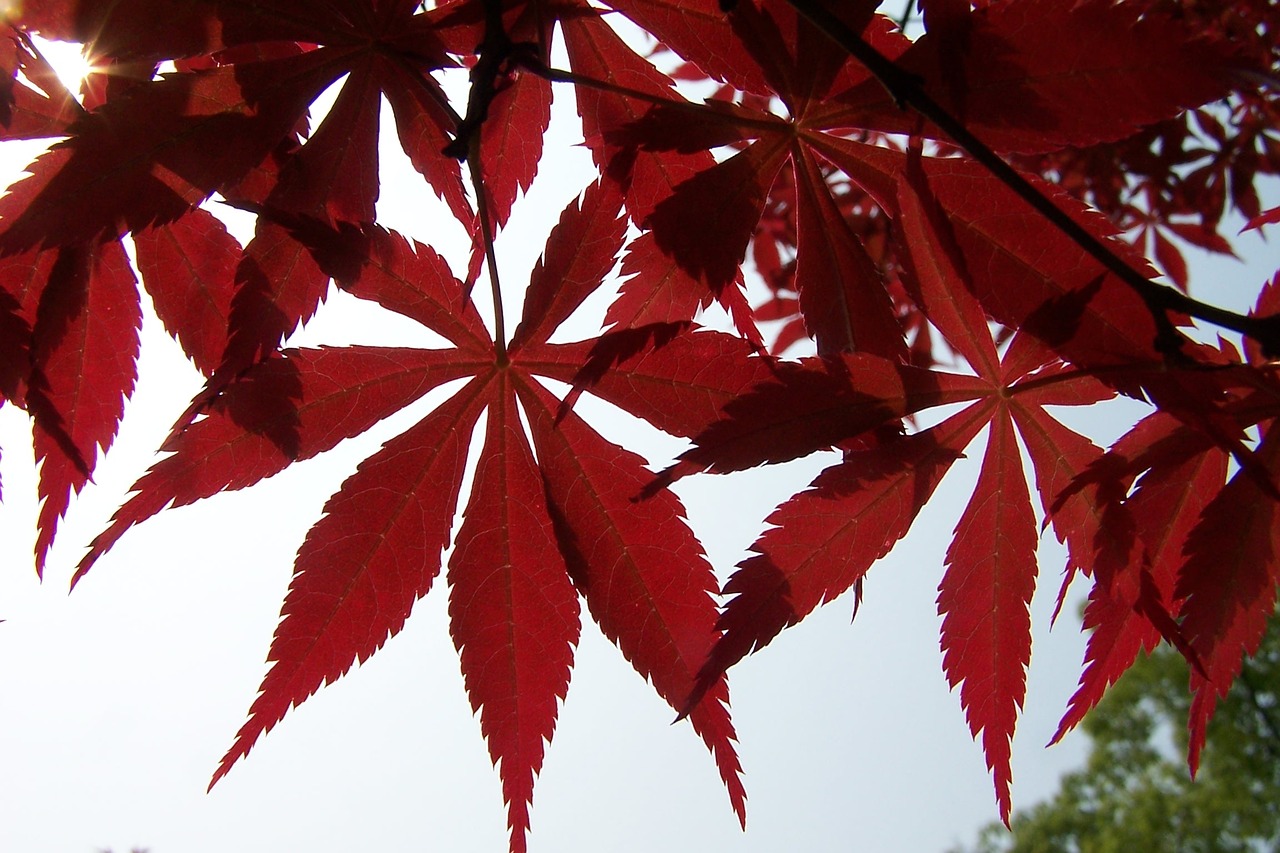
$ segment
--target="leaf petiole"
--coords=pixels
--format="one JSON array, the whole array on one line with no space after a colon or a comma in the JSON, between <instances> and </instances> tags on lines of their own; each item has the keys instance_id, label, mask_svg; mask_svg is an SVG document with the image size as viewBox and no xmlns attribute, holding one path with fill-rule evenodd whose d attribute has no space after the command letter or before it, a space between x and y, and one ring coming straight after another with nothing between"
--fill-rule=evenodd
<instances>
[{"instance_id":1,"label":"leaf petiole","mask_svg":"<svg viewBox=\"0 0 1280 853\"><path fill-rule=\"evenodd\" d=\"M507 362L505 324L499 277L497 266L492 223L489 215L487 194L483 178L480 153L481 137L478 132L467 137L469 149L466 160L476 198L476 206L484 248L486 264L493 300L495 326L494 330L495 352L499 364L503 366ZM468 282L465 299L470 299L472 282Z\"/></svg>"}]
</instances>

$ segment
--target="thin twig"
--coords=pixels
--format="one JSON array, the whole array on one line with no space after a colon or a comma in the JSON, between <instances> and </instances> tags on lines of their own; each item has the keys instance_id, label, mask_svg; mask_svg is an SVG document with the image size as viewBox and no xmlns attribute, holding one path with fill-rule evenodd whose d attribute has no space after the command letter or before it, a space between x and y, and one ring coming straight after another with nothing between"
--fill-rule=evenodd
<instances>
[{"instance_id":1,"label":"thin twig","mask_svg":"<svg viewBox=\"0 0 1280 853\"><path fill-rule=\"evenodd\" d=\"M512 66L520 57L537 52L537 45L512 41L503 24L501 0L484 0L485 28L482 43L475 49L478 57L470 72L470 87L466 114L458 124L454 138L442 153L460 160L465 160L472 149L471 138L479 135L493 101L501 89L501 82Z\"/></svg>"},{"instance_id":2,"label":"thin twig","mask_svg":"<svg viewBox=\"0 0 1280 853\"><path fill-rule=\"evenodd\" d=\"M763 119L748 115L717 110L713 102L700 103L683 99L674 90L670 93L676 97L666 97L578 74L571 71L550 67L535 57L520 56L516 60L522 68L535 75L554 83L567 83L623 96L651 104L661 108L686 112L700 121L721 118L740 128L755 128L763 131L775 133L786 130L790 125L781 118Z\"/></svg>"},{"instance_id":3,"label":"thin twig","mask_svg":"<svg viewBox=\"0 0 1280 853\"><path fill-rule=\"evenodd\" d=\"M479 220L494 308L495 322L494 334L496 358L499 364L506 364L506 339L504 315L491 219L489 215L487 194L483 179L480 151L481 138L479 132L469 136L469 150L466 160L476 198L477 214ZM470 287L465 298L470 299Z\"/></svg>"},{"instance_id":4,"label":"thin twig","mask_svg":"<svg viewBox=\"0 0 1280 853\"><path fill-rule=\"evenodd\" d=\"M476 200L476 208L493 300L495 352L499 365L507 362L504 312L494 244L495 238L483 173L481 153L482 129L491 105L499 90L499 81L508 71L513 58L527 51L530 46L513 42L506 30L502 18L502 0L484 0L485 28L482 42L476 49L478 59L470 74L470 86L466 116L457 121L454 139L444 149L442 153L466 162ZM474 282L469 280L463 299L469 301Z\"/></svg>"}]
</instances>

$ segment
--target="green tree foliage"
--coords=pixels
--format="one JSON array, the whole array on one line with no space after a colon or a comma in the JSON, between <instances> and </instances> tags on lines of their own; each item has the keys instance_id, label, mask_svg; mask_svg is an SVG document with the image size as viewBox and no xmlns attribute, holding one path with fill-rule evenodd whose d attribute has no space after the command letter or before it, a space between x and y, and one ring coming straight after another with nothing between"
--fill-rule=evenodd
<instances>
[{"instance_id":1,"label":"green tree foliage","mask_svg":"<svg viewBox=\"0 0 1280 853\"><path fill-rule=\"evenodd\" d=\"M1085 768L1065 776L1055 797L1014 815L1011 833L998 823L985 828L975 849L978 853L1129 853L1144 851L1179 853L1230 853L1234 851L1280 850L1280 632L1276 614L1257 656L1245 660L1243 669L1209 726L1206 747L1197 777L1192 781L1181 758L1186 754L1185 722L1191 698L1186 662L1166 644L1131 667L1082 725L1093 742Z\"/></svg>"}]
</instances>

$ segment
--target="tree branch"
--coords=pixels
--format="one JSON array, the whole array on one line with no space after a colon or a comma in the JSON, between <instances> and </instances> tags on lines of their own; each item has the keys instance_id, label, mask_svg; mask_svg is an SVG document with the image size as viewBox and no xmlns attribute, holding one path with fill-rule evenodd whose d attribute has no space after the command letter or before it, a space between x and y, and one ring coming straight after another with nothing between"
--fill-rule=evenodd
<instances>
[{"instance_id":1,"label":"tree branch","mask_svg":"<svg viewBox=\"0 0 1280 853\"><path fill-rule=\"evenodd\" d=\"M536 52L536 45L512 41L503 24L501 0L484 0L485 28L483 40L476 50L478 58L469 75L471 83L466 114L457 125L454 139L442 151L446 155L464 162L472 151L471 138L478 136L494 99L503 88L502 81L521 56Z\"/></svg>"}]
</instances>

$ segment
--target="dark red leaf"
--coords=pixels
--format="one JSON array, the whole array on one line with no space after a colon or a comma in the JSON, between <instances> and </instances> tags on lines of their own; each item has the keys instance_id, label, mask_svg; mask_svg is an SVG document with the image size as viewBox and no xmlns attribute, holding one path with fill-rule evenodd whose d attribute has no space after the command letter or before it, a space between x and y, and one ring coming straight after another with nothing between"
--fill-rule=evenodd
<instances>
[{"instance_id":1,"label":"dark red leaf","mask_svg":"<svg viewBox=\"0 0 1280 853\"><path fill-rule=\"evenodd\" d=\"M988 767L993 773L1001 817L1007 825L1010 819L1011 741L1024 696L1031 645L1029 605L1036 585L1036 528L1013 428L1007 409L1000 407L994 418L978 482L958 525L946 558L948 568L939 587L938 610L943 617L942 634L943 668L953 689L959 684L961 701L972 735L980 736Z\"/></svg>"},{"instance_id":2,"label":"dark red leaf","mask_svg":"<svg viewBox=\"0 0 1280 853\"><path fill-rule=\"evenodd\" d=\"M1154 348L1156 329L1151 314L1138 295L1111 275L1101 279L1102 268L1069 238L1052 228L1000 183L966 160L926 160L928 183L954 231L976 295L986 311L1004 324L1019 327L1043 316L1042 328L1030 330L1045 338L1056 351L1080 365L1141 363L1161 360ZM1059 195L1054 200L1140 270L1149 270L1142 260L1117 241L1108 240L1113 230L1101 220Z\"/></svg>"},{"instance_id":3,"label":"dark red leaf","mask_svg":"<svg viewBox=\"0 0 1280 853\"><path fill-rule=\"evenodd\" d=\"M160 319L202 373L210 377L220 363L227 344L227 333L235 284L236 269L241 257L241 246L212 214L202 209L196 209L172 224L150 228L133 234L139 272Z\"/></svg>"},{"instance_id":4,"label":"dark red leaf","mask_svg":"<svg viewBox=\"0 0 1280 853\"><path fill-rule=\"evenodd\" d=\"M491 109L491 119L484 123L481 132L481 166L491 203L490 214L498 226L505 225L518 193L526 191L534 179L542 153L543 136L550 123L551 83L545 79L526 73L516 74L514 81L498 95Z\"/></svg>"},{"instance_id":5,"label":"dark red leaf","mask_svg":"<svg viewBox=\"0 0 1280 853\"><path fill-rule=\"evenodd\" d=\"M25 388L30 372L30 353L31 333L30 326L21 313L21 305L6 291L0 288L0 403L20 401L25 394Z\"/></svg>"},{"instance_id":6,"label":"dark red leaf","mask_svg":"<svg viewBox=\"0 0 1280 853\"><path fill-rule=\"evenodd\" d=\"M694 436L720 418L723 407L739 395L774 376L775 362L757 354L755 348L741 339L721 333L683 327L671 331L655 346L655 327L643 328L607 334L599 339L576 344L544 346L521 354L518 362L528 371L575 385L676 436Z\"/></svg>"},{"instance_id":7,"label":"dark red leaf","mask_svg":"<svg viewBox=\"0 0 1280 853\"><path fill-rule=\"evenodd\" d=\"M632 127L653 108L652 102L583 85L576 90L578 114L582 117L584 138L600 171L623 183L628 192L627 207L633 218L641 220L683 180L715 162L704 152L684 156L668 152L642 152L622 158L617 157L625 147L607 141ZM583 8L561 22L571 66L575 72L610 85L642 94L651 98L685 102L672 88L672 81L629 48L613 29L602 21L598 11Z\"/></svg>"},{"instance_id":8,"label":"dark red leaf","mask_svg":"<svg viewBox=\"0 0 1280 853\"><path fill-rule=\"evenodd\" d=\"M1178 464L1162 466L1144 477L1128 505L1142 534L1151 584L1166 609L1173 610L1172 591L1188 536L1212 497L1218 493L1225 479L1227 454L1215 448L1208 448ZM1134 661L1140 650L1150 652L1161 638L1160 630L1140 612L1138 583L1130 584L1127 590L1110 589L1100 583L1094 585L1084 616L1084 628L1091 631L1085 657L1085 671L1053 738L1054 743L1078 724L1116 680Z\"/></svg>"},{"instance_id":9,"label":"dark red leaf","mask_svg":"<svg viewBox=\"0 0 1280 853\"><path fill-rule=\"evenodd\" d=\"M463 185L459 161L442 153L451 138L450 134L454 129L454 121L446 108L447 98L438 83L429 76L411 73L398 64L389 63L378 72L385 95L392 108L401 145L413 165L425 178L439 197L445 200L454 216L470 230L474 216Z\"/></svg>"},{"instance_id":10,"label":"dark red leaf","mask_svg":"<svg viewBox=\"0 0 1280 853\"><path fill-rule=\"evenodd\" d=\"M244 488L287 467L292 462L313 456L363 431L440 384L476 372L484 363L467 362L451 350L420 350L396 348L350 347L342 349L290 350L253 367L223 389L199 419L171 437L161 449L170 453L135 484L133 497L114 515L111 526L96 538L76 571L76 581L130 528L169 506L182 506L223 491Z\"/></svg>"},{"instance_id":11,"label":"dark red leaf","mask_svg":"<svg viewBox=\"0 0 1280 853\"><path fill-rule=\"evenodd\" d=\"M723 590L733 596L720 618L719 627L724 631L700 680L700 687L748 654L763 647L785 628L797 623L817 607L833 599L861 580L874 561L885 555L907 531L943 476L991 416L991 404L984 402L969 407L935 427L870 450L848 453L842 463L823 472L807 490L792 497L765 520L771 526L751 548L755 555L742 562Z\"/></svg>"},{"instance_id":12,"label":"dark red leaf","mask_svg":"<svg viewBox=\"0 0 1280 853\"><path fill-rule=\"evenodd\" d=\"M105 452L113 442L128 397L134 389L141 319L134 276L120 243L112 241L92 247L72 246L59 250L41 299L32 335L31 356L33 375L26 399L35 416L34 442L36 458L41 463L39 493L42 500L36 544L36 569L41 573L59 521L68 507L71 494L80 492L90 475L99 447Z\"/></svg>"},{"instance_id":13,"label":"dark red leaf","mask_svg":"<svg viewBox=\"0 0 1280 853\"><path fill-rule=\"evenodd\" d=\"M286 229L260 217L254 238L246 247L235 273L236 291L230 306L227 346L222 355L218 371L228 376L267 357L280 346L284 339L314 314L328 290L329 276L316 264L307 248Z\"/></svg>"},{"instance_id":14,"label":"dark red leaf","mask_svg":"<svg viewBox=\"0 0 1280 853\"><path fill-rule=\"evenodd\" d=\"M223 758L210 783L210 787L293 707L345 673L356 661L363 662L402 628L415 602L427 592L440 567L441 551L447 545L462 478L468 440L484 403L484 381L476 380L418 424L366 460L324 507L325 516L313 527L298 554L295 571L268 658L273 664L231 749Z\"/></svg>"},{"instance_id":15,"label":"dark red leaf","mask_svg":"<svg viewBox=\"0 0 1280 853\"><path fill-rule=\"evenodd\" d=\"M1154 230L1154 250L1155 258L1169 279L1181 290L1186 291L1188 280L1188 273L1186 261L1177 246L1158 230Z\"/></svg>"},{"instance_id":16,"label":"dark red leaf","mask_svg":"<svg viewBox=\"0 0 1280 853\"><path fill-rule=\"evenodd\" d=\"M774 94L764 72L748 48L736 34L717 0L611 0L609 5L623 13L685 59L695 64L706 76L729 83L738 89L762 95Z\"/></svg>"},{"instance_id":17,"label":"dark red leaf","mask_svg":"<svg viewBox=\"0 0 1280 853\"><path fill-rule=\"evenodd\" d=\"M728 160L693 176L676 187L674 194L658 204L643 225L653 231L657 246L713 295L717 295L736 281L750 239L759 220L767 192L787 155L785 144L774 140L761 140ZM714 239L708 239L708 229L714 223Z\"/></svg>"},{"instance_id":18,"label":"dark red leaf","mask_svg":"<svg viewBox=\"0 0 1280 853\"><path fill-rule=\"evenodd\" d=\"M472 493L449 567L451 633L461 656L462 668L473 710L478 713L491 758L502 774L512 852L524 851L535 777L542 765L545 743L551 743L559 704L565 698L580 628L578 600L552 532L540 476L518 416L514 397L505 388L489 411L485 438Z\"/></svg>"},{"instance_id":19,"label":"dark red leaf","mask_svg":"<svg viewBox=\"0 0 1280 853\"><path fill-rule=\"evenodd\" d=\"M583 120L584 137L601 172L624 186L627 210L634 221L642 222L686 180L715 165L709 153L698 151L687 155L672 151L634 151L606 141L626 132L653 108L652 102L583 86L577 90L578 110ZM692 271L682 268L674 254L659 247L651 233L645 233L628 247L621 272L627 279L619 296L606 312L605 325L629 328L653 323L688 322L715 297L730 310L740 331L751 340L760 336L742 309L746 304L737 286L723 286L717 295ZM629 48L595 11L581 11L561 21L573 71L609 84L665 100L681 100L670 88L672 81Z\"/></svg>"},{"instance_id":20,"label":"dark red leaf","mask_svg":"<svg viewBox=\"0 0 1280 853\"><path fill-rule=\"evenodd\" d=\"M522 320L512 337L511 348L543 343L581 304L584 299L598 288L614 266L625 236L626 220L621 217L623 197L618 187L610 180L590 185L579 201L575 200L562 212L559 222L550 235L545 252L533 270L525 297Z\"/></svg>"},{"instance_id":21,"label":"dark red leaf","mask_svg":"<svg viewBox=\"0 0 1280 853\"><path fill-rule=\"evenodd\" d=\"M58 255L57 251L36 252L0 259L0 306L3 310L4 334L0 339L4 357L0 364L0 395L19 405L25 405L26 387L31 376L32 362L30 353L32 329L36 322L40 302Z\"/></svg>"},{"instance_id":22,"label":"dark red leaf","mask_svg":"<svg viewBox=\"0 0 1280 853\"><path fill-rule=\"evenodd\" d=\"M905 340L881 274L859 239L847 223L832 197L816 161L806 152L793 162L796 172L797 257L795 281L801 308L808 328L816 340L819 355L833 355L840 352L864 352L890 359L907 361Z\"/></svg>"},{"instance_id":23,"label":"dark red leaf","mask_svg":"<svg viewBox=\"0 0 1280 853\"><path fill-rule=\"evenodd\" d=\"M323 51L247 66L220 67L206 72L173 75L112 101L73 124L69 138L33 163L32 176L18 183L0 205L0 216L6 224L0 235L0 249L7 253L98 238L173 221L216 190L239 179L262 160L294 126L310 101L342 72Z\"/></svg>"},{"instance_id":24,"label":"dark red leaf","mask_svg":"<svg viewBox=\"0 0 1280 853\"><path fill-rule=\"evenodd\" d=\"M694 320L699 311L717 301L728 310L742 336L757 343L762 340L742 289L744 284L740 269L718 293L709 290L705 278L681 266L680 261L660 245L653 232L646 232L629 244L623 259L621 274L628 279L605 314L605 324L616 329L632 328L665 323L687 323Z\"/></svg>"},{"instance_id":25,"label":"dark red leaf","mask_svg":"<svg viewBox=\"0 0 1280 853\"><path fill-rule=\"evenodd\" d=\"M618 129L605 132L605 141L622 149L638 149L645 152L674 152L690 154L735 144L759 137L762 132L785 133L789 125L783 119L729 102L710 100L696 106L691 103L672 100L649 104L641 117Z\"/></svg>"},{"instance_id":26,"label":"dark red leaf","mask_svg":"<svg viewBox=\"0 0 1280 853\"><path fill-rule=\"evenodd\" d=\"M788 3L777 0L767 0L757 6L753 1L737 4L728 18L732 30L760 66L772 92L779 97L793 116L802 117L812 103L820 103L833 87L842 88L849 84L848 76L837 83L837 76L848 66L856 66L846 51ZM852 33L861 33L872 19L880 0L821 0L820 5L839 19ZM851 70L851 75L860 76L861 69Z\"/></svg>"},{"instance_id":27,"label":"dark red leaf","mask_svg":"<svg viewBox=\"0 0 1280 853\"><path fill-rule=\"evenodd\" d=\"M358 297L375 301L384 307L417 321L464 350L487 351L491 343L489 334L473 303L465 298L465 287L454 276L444 259L430 246L409 240L397 233L372 226L363 230L359 237L335 253L319 259L344 290ZM311 245L313 255L318 247Z\"/></svg>"},{"instance_id":28,"label":"dark red leaf","mask_svg":"<svg viewBox=\"0 0 1280 853\"><path fill-rule=\"evenodd\" d=\"M964 260L947 219L930 190L918 156L912 154L898 184L898 226L904 262L909 274L907 284L915 289L916 302L949 343L980 374L994 381L1001 374L999 357L987 328L987 317L973 294Z\"/></svg>"},{"instance_id":29,"label":"dark red leaf","mask_svg":"<svg viewBox=\"0 0 1280 853\"><path fill-rule=\"evenodd\" d=\"M1240 470L1211 500L1185 542L1187 559L1178 578L1174 594L1183 601L1181 628L1203 666L1203 675L1192 673L1192 688L1195 693L1189 717L1189 766L1196 772L1207 725L1219 697L1223 697L1240 672L1243 654L1254 654L1266 629L1267 617L1272 611L1280 575L1280 526L1276 519L1276 501L1249 471ZM1266 431L1256 458L1274 477L1280 470L1280 432L1273 426Z\"/></svg>"},{"instance_id":30,"label":"dark red leaf","mask_svg":"<svg viewBox=\"0 0 1280 853\"><path fill-rule=\"evenodd\" d=\"M1076 489L1077 478L1099 459L1101 452L1090 440L1068 428L1037 405L1027 405L1015 397L1010 408L1020 436L1026 445L1035 473L1035 483L1047 523L1051 523L1058 541L1067 545L1068 561L1058 604L1060 609L1069 584L1078 570L1098 575L1104 585L1141 557L1141 545L1125 513L1113 505L1125 492L1108 488L1108 483L1092 483Z\"/></svg>"},{"instance_id":31,"label":"dark red leaf","mask_svg":"<svg viewBox=\"0 0 1280 853\"><path fill-rule=\"evenodd\" d=\"M773 381L761 385L724 407L724 417L694 438L696 447L686 452L647 489L646 494L661 485L699 471L721 473L797 458L882 427L891 427L907 415L930 407L980 398L990 394L993 388L981 379L919 369L862 353L825 360L807 359L798 364L780 363Z\"/></svg>"},{"instance_id":32,"label":"dark red leaf","mask_svg":"<svg viewBox=\"0 0 1280 853\"><path fill-rule=\"evenodd\" d=\"M367 61L351 71L331 109L306 143L288 162L281 174L279 184L268 202L272 206L317 217L329 222L372 223L375 217L375 204L379 195L377 138L380 107L378 80Z\"/></svg>"},{"instance_id":33,"label":"dark red leaf","mask_svg":"<svg viewBox=\"0 0 1280 853\"><path fill-rule=\"evenodd\" d=\"M1153 11L1100 1L1046 0L1034 3L999 3L981 7L967 18L962 63L957 69L953 44L945 34L928 32L897 61L901 68L924 79L926 91L986 144L999 151L1043 152L1125 138L1141 127L1172 116L1184 109L1219 99L1231 88L1231 76L1237 64L1230 47L1211 38L1200 38L1183 23ZM889 132L914 132L916 116L900 109L874 79L838 98L864 127ZM954 85L957 75L963 78L963 86Z\"/></svg>"},{"instance_id":34,"label":"dark red leaf","mask_svg":"<svg viewBox=\"0 0 1280 853\"><path fill-rule=\"evenodd\" d=\"M699 544L685 523L685 510L676 496L666 489L639 503L632 499L652 477L639 457L605 440L569 411L556 423L558 403L543 390L524 384L516 386L531 423L557 539L573 580L603 632L670 706L682 711L716 639L715 579ZM727 682L721 677L689 719L712 752L736 813L745 824L745 794L740 778L741 771L733 745L736 736L729 717Z\"/></svg>"},{"instance_id":35,"label":"dark red leaf","mask_svg":"<svg viewBox=\"0 0 1280 853\"><path fill-rule=\"evenodd\" d=\"M1245 230L1261 229L1263 225L1274 224L1280 221L1280 205L1262 212L1257 216L1251 219L1245 226Z\"/></svg>"},{"instance_id":36,"label":"dark red leaf","mask_svg":"<svg viewBox=\"0 0 1280 853\"><path fill-rule=\"evenodd\" d=\"M1231 257L1237 257L1229 242L1219 234L1212 227L1176 222L1169 222L1165 226L1169 230L1185 241L1206 251Z\"/></svg>"}]
</instances>

